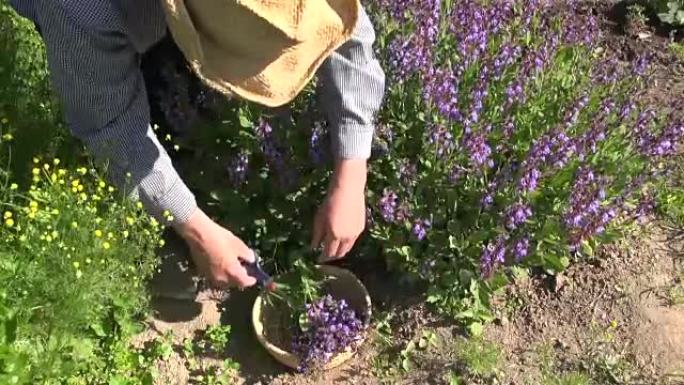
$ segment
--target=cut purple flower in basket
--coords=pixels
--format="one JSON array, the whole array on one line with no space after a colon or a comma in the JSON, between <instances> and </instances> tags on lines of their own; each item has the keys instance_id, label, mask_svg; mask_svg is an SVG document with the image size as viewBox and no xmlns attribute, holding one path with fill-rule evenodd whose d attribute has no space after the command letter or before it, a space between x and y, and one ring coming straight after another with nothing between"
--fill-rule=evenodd
<instances>
[{"instance_id":1,"label":"cut purple flower in basket","mask_svg":"<svg viewBox=\"0 0 684 385\"><path fill-rule=\"evenodd\" d=\"M326 364L337 354L352 348L354 344L362 339L365 326L353 309L352 310L344 299L337 300L328 294L310 304L307 304L303 323L294 335L293 350L300 360L299 372L308 372L313 369L322 367Z\"/></svg>"}]
</instances>

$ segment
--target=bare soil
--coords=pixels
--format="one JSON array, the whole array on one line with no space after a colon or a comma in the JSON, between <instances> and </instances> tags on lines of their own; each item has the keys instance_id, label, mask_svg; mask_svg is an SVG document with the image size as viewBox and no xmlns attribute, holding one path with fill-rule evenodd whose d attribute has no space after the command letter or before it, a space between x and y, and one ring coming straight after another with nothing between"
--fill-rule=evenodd
<instances>
[{"instance_id":1,"label":"bare soil","mask_svg":"<svg viewBox=\"0 0 684 385\"><path fill-rule=\"evenodd\" d=\"M684 326L684 307L672 303L668 292L681 278L681 241L675 233L655 228L651 239L641 237L626 244L607 247L596 259L572 266L563 274L551 280L535 278L522 279L507 289L506 302L499 305L503 315L497 324L487 331L488 339L500 342L506 357L506 384L531 384L540 381L539 363L542 348L550 349L554 358L553 366L559 371L589 371L595 376L612 376L605 379L606 383L629 384L670 384L673 376L684 373L684 346L682 342ZM511 303L518 304L516 309L506 309Z\"/></svg>"}]
</instances>

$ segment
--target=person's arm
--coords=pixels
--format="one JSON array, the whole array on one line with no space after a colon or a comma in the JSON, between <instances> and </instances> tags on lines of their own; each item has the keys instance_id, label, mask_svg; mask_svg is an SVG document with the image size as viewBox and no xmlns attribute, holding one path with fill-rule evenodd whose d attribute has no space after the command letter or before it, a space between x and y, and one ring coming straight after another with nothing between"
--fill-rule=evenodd
<instances>
[{"instance_id":1,"label":"person's arm","mask_svg":"<svg viewBox=\"0 0 684 385\"><path fill-rule=\"evenodd\" d=\"M370 156L376 115L382 105L385 89L385 74L374 54L375 31L366 12L360 7L357 25L351 39L336 50L323 64L318 72L319 82L318 90L320 106L327 118L330 128L332 150L336 161L351 159L367 160Z\"/></svg>"},{"instance_id":2,"label":"person's arm","mask_svg":"<svg viewBox=\"0 0 684 385\"><path fill-rule=\"evenodd\" d=\"M115 185L121 188L128 183L132 188L128 196L140 199L148 212L161 220L168 218L165 212L173 216L172 225L189 244L199 269L214 285L222 287L233 284L243 287L254 285L255 281L241 264L240 260L251 262L254 257L251 251L241 240L206 216L197 206L195 198L175 170L168 155L157 139L149 124L149 107L137 55L122 31L107 30L106 26L95 31L81 28L61 6L61 2L45 1L37 10L41 32L47 48L48 61L54 86L61 98L68 124L73 134L84 142L86 146L99 160L107 162L108 171Z\"/></svg>"},{"instance_id":3,"label":"person's arm","mask_svg":"<svg viewBox=\"0 0 684 385\"><path fill-rule=\"evenodd\" d=\"M169 212L175 224L186 222L197 207L194 196L183 182L174 168L168 155L157 139L150 126L149 109L144 81L139 66L139 57L123 32L114 29L110 31L93 31L81 27L59 3L45 2L36 12L47 51L48 62L53 84L60 97L68 125L75 136L82 140L91 153L100 161L106 162L107 171L115 186L122 188L128 183L129 196L140 199L148 212L161 220L164 212Z\"/></svg>"},{"instance_id":4,"label":"person's arm","mask_svg":"<svg viewBox=\"0 0 684 385\"><path fill-rule=\"evenodd\" d=\"M351 39L335 51L324 63L319 71L319 103L328 121L330 129L332 151L335 163L334 170L326 201L318 212L315 220L311 246L316 247L323 243L323 255L328 258L340 258L348 253L365 226L365 201L364 197L367 171L367 160L370 156L374 132L375 119L383 100L385 89L385 75L373 51L375 32L368 16L364 10L360 8L358 23Z\"/></svg>"}]
</instances>

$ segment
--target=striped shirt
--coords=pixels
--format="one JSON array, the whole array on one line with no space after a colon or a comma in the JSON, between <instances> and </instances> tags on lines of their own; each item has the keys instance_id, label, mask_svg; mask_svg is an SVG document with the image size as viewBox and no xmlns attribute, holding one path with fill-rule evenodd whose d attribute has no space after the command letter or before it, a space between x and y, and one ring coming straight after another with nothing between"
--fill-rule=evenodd
<instances>
[{"instance_id":1,"label":"striped shirt","mask_svg":"<svg viewBox=\"0 0 684 385\"><path fill-rule=\"evenodd\" d=\"M113 183L120 187L131 186L130 196L141 201L151 215L161 219L164 212L170 213L177 224L186 221L197 207L194 195L178 175L168 155L151 128L147 95L139 65L141 55L165 36L167 26L160 0L9 0L16 10L37 25L45 42L51 79L64 108L66 121L73 135L80 139L99 161L105 161ZM326 59L318 72L318 89L320 106L329 122L333 154L338 158L366 158L370 156L375 116L382 102L385 84L385 75L373 53L375 32L366 12L362 9L352 38Z\"/></svg>"}]
</instances>

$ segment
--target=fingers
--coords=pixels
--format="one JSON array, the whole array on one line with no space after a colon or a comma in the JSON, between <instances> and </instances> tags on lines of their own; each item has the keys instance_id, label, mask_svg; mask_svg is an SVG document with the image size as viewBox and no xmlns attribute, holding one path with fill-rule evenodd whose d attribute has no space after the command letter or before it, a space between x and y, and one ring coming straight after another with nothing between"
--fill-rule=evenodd
<instances>
[{"instance_id":1,"label":"fingers","mask_svg":"<svg viewBox=\"0 0 684 385\"><path fill-rule=\"evenodd\" d=\"M229 277L230 282L234 284L240 288L244 288L252 286L256 283L256 279L248 274L246 269L238 262L232 263L227 267L227 273Z\"/></svg>"},{"instance_id":2,"label":"fingers","mask_svg":"<svg viewBox=\"0 0 684 385\"><path fill-rule=\"evenodd\" d=\"M335 254L335 258L343 258L352 248L355 242L355 239L348 239L341 242L339 247L336 253Z\"/></svg>"},{"instance_id":3,"label":"fingers","mask_svg":"<svg viewBox=\"0 0 684 385\"><path fill-rule=\"evenodd\" d=\"M336 256L336 254L340 246L341 240L333 236L329 231L326 235L323 253L324 258L329 260Z\"/></svg>"},{"instance_id":4,"label":"fingers","mask_svg":"<svg viewBox=\"0 0 684 385\"><path fill-rule=\"evenodd\" d=\"M241 260L248 263L252 263L255 261L256 257L253 250L243 244L243 248L242 246L239 251L238 249L237 257Z\"/></svg>"}]
</instances>

